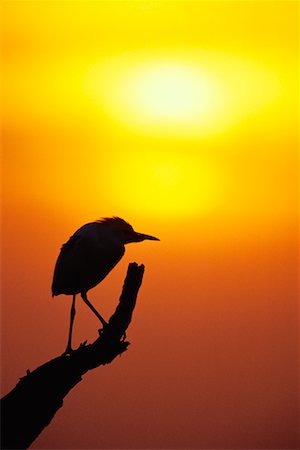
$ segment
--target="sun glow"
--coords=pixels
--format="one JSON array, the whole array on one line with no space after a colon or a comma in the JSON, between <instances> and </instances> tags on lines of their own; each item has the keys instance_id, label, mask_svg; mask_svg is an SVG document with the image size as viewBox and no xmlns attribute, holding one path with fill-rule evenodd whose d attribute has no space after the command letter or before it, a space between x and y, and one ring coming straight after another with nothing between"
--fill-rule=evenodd
<instances>
[{"instance_id":1,"label":"sun glow","mask_svg":"<svg viewBox=\"0 0 300 450\"><path fill-rule=\"evenodd\" d=\"M86 89L100 107L104 109L108 117L125 130L146 135L177 137L191 139L214 135L231 127L246 115L252 114L276 98L278 89L277 81L265 70L252 62L228 55L202 52L192 53L174 57L157 54L149 54L148 57L128 54L107 60L91 67L86 78Z\"/></svg>"},{"instance_id":2,"label":"sun glow","mask_svg":"<svg viewBox=\"0 0 300 450\"><path fill-rule=\"evenodd\" d=\"M140 154L134 151L131 155L127 155L117 161L113 162L113 170L109 177L112 181L110 188L114 201L119 203L121 210L126 204L126 211L144 215L151 214L166 218L199 214L205 214L214 210L221 197L220 192L225 190L224 180L215 165L211 164L203 158L186 156L182 154L164 155L155 152ZM114 179L118 179L118 183L114 185ZM124 187L120 191L120 186Z\"/></svg>"}]
</instances>

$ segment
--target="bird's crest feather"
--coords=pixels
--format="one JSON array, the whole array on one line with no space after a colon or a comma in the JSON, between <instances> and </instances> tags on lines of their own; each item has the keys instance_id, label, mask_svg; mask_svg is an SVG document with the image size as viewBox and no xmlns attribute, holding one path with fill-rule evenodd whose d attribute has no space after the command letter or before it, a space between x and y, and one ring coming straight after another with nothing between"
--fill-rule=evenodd
<instances>
[{"instance_id":1,"label":"bird's crest feather","mask_svg":"<svg viewBox=\"0 0 300 450\"><path fill-rule=\"evenodd\" d=\"M130 224L123 219L119 217L115 216L111 217L108 217L102 218L96 221L98 223L116 223L129 225Z\"/></svg>"},{"instance_id":2,"label":"bird's crest feather","mask_svg":"<svg viewBox=\"0 0 300 450\"><path fill-rule=\"evenodd\" d=\"M103 218L99 220L98 220L95 222L101 225L107 225L112 228L114 228L118 230L133 230L132 226L127 222L123 219L119 217L114 216L114 217L107 218Z\"/></svg>"}]
</instances>

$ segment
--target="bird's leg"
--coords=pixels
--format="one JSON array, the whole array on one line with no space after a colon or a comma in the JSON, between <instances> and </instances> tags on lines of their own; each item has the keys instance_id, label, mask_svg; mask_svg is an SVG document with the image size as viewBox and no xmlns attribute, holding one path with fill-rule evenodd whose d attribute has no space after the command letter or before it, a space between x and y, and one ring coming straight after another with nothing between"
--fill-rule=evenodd
<instances>
[{"instance_id":1,"label":"bird's leg","mask_svg":"<svg viewBox=\"0 0 300 450\"><path fill-rule=\"evenodd\" d=\"M73 325L76 311L75 308L75 302L76 294L74 294L70 313L70 324L68 340L67 346L65 351L64 354L71 354L72 352L73 351L71 346L72 336Z\"/></svg>"},{"instance_id":2,"label":"bird's leg","mask_svg":"<svg viewBox=\"0 0 300 450\"><path fill-rule=\"evenodd\" d=\"M104 319L94 307L87 298L87 296L86 292L82 292L81 295L81 296L83 300L92 311L97 317L100 321L104 328L107 324L107 323Z\"/></svg>"}]
</instances>

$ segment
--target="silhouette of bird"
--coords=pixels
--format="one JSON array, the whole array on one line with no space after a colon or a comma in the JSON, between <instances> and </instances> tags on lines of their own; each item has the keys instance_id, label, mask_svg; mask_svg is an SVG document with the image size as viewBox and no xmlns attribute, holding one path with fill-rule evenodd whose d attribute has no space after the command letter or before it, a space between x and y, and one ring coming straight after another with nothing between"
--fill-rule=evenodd
<instances>
[{"instance_id":1,"label":"silhouette of bird","mask_svg":"<svg viewBox=\"0 0 300 450\"><path fill-rule=\"evenodd\" d=\"M76 231L62 247L55 266L52 287L52 296L56 296L62 294L73 295L73 298L70 315L70 324L68 341L65 354L70 354L72 351L71 340L72 342L72 332L75 314L75 299L77 294L80 294L82 299L98 318L103 327L108 324L90 302L87 297L87 292L101 282L120 260L124 254L125 250L125 244L147 240L154 240L159 241L158 238L145 234L135 232L131 225L124 220L118 217L105 218L84 225Z\"/></svg>"}]
</instances>

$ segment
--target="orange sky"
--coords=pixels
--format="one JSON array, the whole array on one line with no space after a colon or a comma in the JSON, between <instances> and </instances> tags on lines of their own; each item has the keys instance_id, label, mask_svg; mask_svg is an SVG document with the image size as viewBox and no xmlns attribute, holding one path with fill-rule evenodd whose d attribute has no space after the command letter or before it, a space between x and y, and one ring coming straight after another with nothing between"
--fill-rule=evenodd
<instances>
[{"instance_id":1,"label":"orange sky","mask_svg":"<svg viewBox=\"0 0 300 450\"><path fill-rule=\"evenodd\" d=\"M111 365L92 372L69 394L61 411L31 447L36 449L133 448L196 449L297 448L297 350L298 120L298 1L54 1L3 1L3 19L3 168L2 388L4 394L13 387L21 375L63 351L67 338L70 298L62 296L52 301L50 291L54 264L61 244L83 223L105 216L119 215L130 222L136 230L160 237L161 243L146 242L128 246L126 255L115 270L89 296L106 318L113 312L129 261L145 263L146 272L128 337L131 344L129 351ZM75 343L96 338L98 324L85 306L79 305L74 332Z\"/></svg>"}]
</instances>

